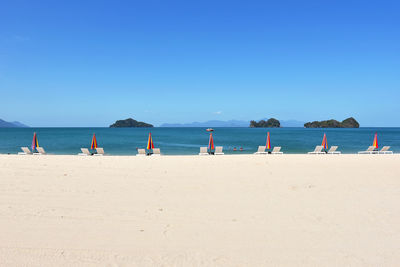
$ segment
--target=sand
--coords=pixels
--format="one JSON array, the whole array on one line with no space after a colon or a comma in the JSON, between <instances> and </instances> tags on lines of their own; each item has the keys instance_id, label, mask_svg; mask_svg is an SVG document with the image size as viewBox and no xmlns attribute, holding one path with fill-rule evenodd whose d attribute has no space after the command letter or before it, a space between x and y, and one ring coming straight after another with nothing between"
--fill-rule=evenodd
<instances>
[{"instance_id":1,"label":"sand","mask_svg":"<svg viewBox=\"0 0 400 267\"><path fill-rule=\"evenodd\" d=\"M130 157L118 156L90 157L68 156L22 156L0 155L0 266L398 266L400 262L400 155L256 155Z\"/></svg>"}]
</instances>

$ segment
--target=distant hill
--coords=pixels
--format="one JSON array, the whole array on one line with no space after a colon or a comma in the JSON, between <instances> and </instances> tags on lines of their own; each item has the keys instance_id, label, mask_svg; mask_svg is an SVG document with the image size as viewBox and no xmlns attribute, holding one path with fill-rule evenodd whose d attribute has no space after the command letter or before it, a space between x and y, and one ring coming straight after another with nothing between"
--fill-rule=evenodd
<instances>
[{"instance_id":1,"label":"distant hill","mask_svg":"<svg viewBox=\"0 0 400 267\"><path fill-rule=\"evenodd\" d=\"M17 121L14 121L11 123L18 127L25 128L30 127Z\"/></svg>"},{"instance_id":2,"label":"distant hill","mask_svg":"<svg viewBox=\"0 0 400 267\"><path fill-rule=\"evenodd\" d=\"M303 127L305 122L301 121L293 120L280 120L281 126L282 127Z\"/></svg>"},{"instance_id":3,"label":"distant hill","mask_svg":"<svg viewBox=\"0 0 400 267\"><path fill-rule=\"evenodd\" d=\"M1 119L0 120L0 128L17 128L30 127L28 126L23 124L17 121L12 122L8 122Z\"/></svg>"},{"instance_id":4,"label":"distant hill","mask_svg":"<svg viewBox=\"0 0 400 267\"><path fill-rule=\"evenodd\" d=\"M122 120L118 120L113 124L108 127L113 128L125 128L130 127L134 128L143 127L153 127L153 125L143 122L137 121L131 118L127 118L129 119Z\"/></svg>"},{"instance_id":5,"label":"distant hill","mask_svg":"<svg viewBox=\"0 0 400 267\"><path fill-rule=\"evenodd\" d=\"M159 126L162 127L248 127L249 123L249 121L234 120L225 121L215 120L209 120L211 121L202 122L182 123L165 123Z\"/></svg>"},{"instance_id":6,"label":"distant hill","mask_svg":"<svg viewBox=\"0 0 400 267\"><path fill-rule=\"evenodd\" d=\"M160 125L160 127L249 127L250 121L242 120L230 120L226 121L216 120L212 120L204 122L180 123L165 123ZM303 127L304 123L305 122L294 120L281 120L280 123L281 127ZM267 121L269 119L262 119Z\"/></svg>"}]
</instances>

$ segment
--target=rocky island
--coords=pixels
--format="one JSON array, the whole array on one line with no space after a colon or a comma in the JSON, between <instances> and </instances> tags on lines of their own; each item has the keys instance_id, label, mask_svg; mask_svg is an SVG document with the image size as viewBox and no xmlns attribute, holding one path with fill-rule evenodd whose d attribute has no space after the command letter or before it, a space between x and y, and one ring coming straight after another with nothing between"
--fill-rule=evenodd
<instances>
[{"instance_id":1,"label":"rocky island","mask_svg":"<svg viewBox=\"0 0 400 267\"><path fill-rule=\"evenodd\" d=\"M255 128L278 128L280 127L280 123L279 120L272 118L271 118L266 121L265 120L261 120L257 122L253 120L251 121L250 122L250 126L248 127Z\"/></svg>"},{"instance_id":2,"label":"rocky island","mask_svg":"<svg viewBox=\"0 0 400 267\"><path fill-rule=\"evenodd\" d=\"M322 121L318 121L308 122L304 124L304 127L307 128L359 128L359 123L352 117L346 119L341 122L338 121L333 119L329 120Z\"/></svg>"},{"instance_id":3,"label":"rocky island","mask_svg":"<svg viewBox=\"0 0 400 267\"><path fill-rule=\"evenodd\" d=\"M131 118L127 118L129 119L122 120L118 120L113 124L108 127L112 128L137 127L154 127L152 126L154 125L143 122L137 121Z\"/></svg>"}]
</instances>

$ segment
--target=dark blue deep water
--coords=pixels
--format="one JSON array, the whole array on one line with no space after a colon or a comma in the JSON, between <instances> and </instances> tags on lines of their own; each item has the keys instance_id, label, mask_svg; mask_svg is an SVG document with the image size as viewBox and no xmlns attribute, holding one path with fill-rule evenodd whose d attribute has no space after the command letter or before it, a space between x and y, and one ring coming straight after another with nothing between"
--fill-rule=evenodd
<instances>
[{"instance_id":1,"label":"dark blue deep water","mask_svg":"<svg viewBox=\"0 0 400 267\"><path fill-rule=\"evenodd\" d=\"M0 154L10 153L14 154L20 151L21 146L31 146L33 132L37 132L39 143L50 154L77 154L81 147L89 147L93 133L97 136L98 146L104 148L107 154L116 155L131 155L136 154L136 148L145 148L149 131L152 132L155 147L160 147L162 154L181 155L198 154L200 146L207 146L209 135L204 128L84 128L0 128ZM228 154L254 153L259 145L265 145L267 130L271 135L271 146L281 146L284 153L305 153L313 150L315 146L321 144L324 132L326 132L329 146L338 145L341 153L355 153L372 145L374 133L378 133L379 146L389 145L395 153L400 153L400 128L370 128L348 129L321 129L287 128L270 129L254 128L216 128L213 134L215 146L224 146L224 152ZM238 148L243 147L243 152L233 152L234 147Z\"/></svg>"}]
</instances>

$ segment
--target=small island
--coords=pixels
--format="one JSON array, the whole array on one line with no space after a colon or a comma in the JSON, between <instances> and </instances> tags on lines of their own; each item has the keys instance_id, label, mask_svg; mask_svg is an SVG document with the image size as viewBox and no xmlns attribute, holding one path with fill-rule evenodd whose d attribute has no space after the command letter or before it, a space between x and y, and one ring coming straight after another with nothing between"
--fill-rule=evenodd
<instances>
[{"instance_id":1,"label":"small island","mask_svg":"<svg viewBox=\"0 0 400 267\"><path fill-rule=\"evenodd\" d=\"M261 120L257 122L253 120L251 121L250 122L250 126L248 127L255 128L278 128L280 127L280 123L279 120L272 118L271 118L266 121L265 120Z\"/></svg>"},{"instance_id":2,"label":"small island","mask_svg":"<svg viewBox=\"0 0 400 267\"><path fill-rule=\"evenodd\" d=\"M118 128L135 127L135 128L142 127L140 128L146 127L150 128L154 125L143 122L137 121L131 118L127 118L129 119L122 120L118 120L113 124L108 127L113 128Z\"/></svg>"},{"instance_id":3,"label":"small island","mask_svg":"<svg viewBox=\"0 0 400 267\"><path fill-rule=\"evenodd\" d=\"M307 128L359 128L359 123L352 117L346 119L341 122L338 121L333 119L329 120L322 121L318 121L308 122L304 124L304 127Z\"/></svg>"}]
</instances>

